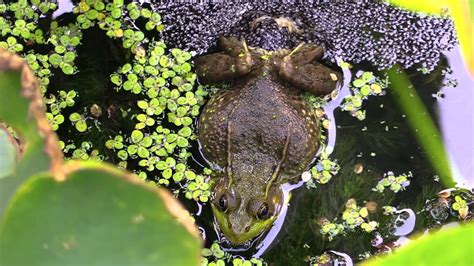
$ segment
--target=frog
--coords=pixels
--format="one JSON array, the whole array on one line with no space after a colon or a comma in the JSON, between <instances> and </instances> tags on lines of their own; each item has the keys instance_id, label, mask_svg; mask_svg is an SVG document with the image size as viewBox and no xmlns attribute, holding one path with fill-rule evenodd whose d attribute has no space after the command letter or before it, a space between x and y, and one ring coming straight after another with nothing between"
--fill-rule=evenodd
<instances>
[{"instance_id":1,"label":"frog","mask_svg":"<svg viewBox=\"0 0 474 266\"><path fill-rule=\"evenodd\" d=\"M221 37L218 41L219 52L201 56L195 59L195 69L200 82L207 84L228 84L228 88L220 90L212 96L204 106L198 120L197 129L197 137L200 149L205 158L217 172L213 178L211 206L218 227L228 241L233 245L242 245L261 235L269 229L276 219L285 203L281 184L297 182L314 161L320 147L321 130L320 121L315 110L303 97L304 91L321 97L331 94L340 85L341 74L319 62L324 54L324 47L315 44L301 43L291 50L285 48L275 51L269 51L256 47L248 47L245 41L234 37Z\"/></svg>"}]
</instances>

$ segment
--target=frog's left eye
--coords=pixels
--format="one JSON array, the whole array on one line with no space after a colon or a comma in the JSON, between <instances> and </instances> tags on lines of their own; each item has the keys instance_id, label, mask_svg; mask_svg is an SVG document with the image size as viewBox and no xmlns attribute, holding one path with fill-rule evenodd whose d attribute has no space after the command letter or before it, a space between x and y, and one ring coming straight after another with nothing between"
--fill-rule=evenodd
<instances>
[{"instance_id":1,"label":"frog's left eye","mask_svg":"<svg viewBox=\"0 0 474 266\"><path fill-rule=\"evenodd\" d=\"M259 220L265 220L269 218L270 216L270 212L268 204L265 202L263 202L260 206L258 210L257 215L256 215Z\"/></svg>"},{"instance_id":2,"label":"frog's left eye","mask_svg":"<svg viewBox=\"0 0 474 266\"><path fill-rule=\"evenodd\" d=\"M255 199L251 201L250 201L248 209L251 214L259 220L265 220L269 218L273 215L273 211L270 207L269 203L261 199Z\"/></svg>"}]
</instances>

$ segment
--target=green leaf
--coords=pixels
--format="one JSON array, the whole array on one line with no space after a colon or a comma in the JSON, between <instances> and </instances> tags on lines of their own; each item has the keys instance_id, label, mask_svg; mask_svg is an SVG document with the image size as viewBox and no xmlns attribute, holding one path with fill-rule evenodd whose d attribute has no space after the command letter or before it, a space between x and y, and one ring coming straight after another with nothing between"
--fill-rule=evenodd
<instances>
[{"instance_id":1,"label":"green leaf","mask_svg":"<svg viewBox=\"0 0 474 266\"><path fill-rule=\"evenodd\" d=\"M373 73L371 72L364 72L362 75L362 80L366 82L367 82L371 81L374 77Z\"/></svg>"},{"instance_id":2,"label":"green leaf","mask_svg":"<svg viewBox=\"0 0 474 266\"><path fill-rule=\"evenodd\" d=\"M0 57L4 64L0 68L0 110L0 120L13 128L21 139L24 149L14 171L11 175L0 178L0 215L11 197L15 192L19 185L31 175L38 172L48 170L52 162L51 156L54 156L53 160L58 161L62 160L59 147L54 143L50 143L46 146L43 139L47 138L54 139L55 137L46 118L41 100L30 104L27 98L22 97L26 94L22 90L28 89L27 95L32 99L42 99L38 88L35 89L29 86L24 88L21 87L21 75L26 82L35 80L32 74L28 67L21 67L27 65L18 56L10 54L4 51L0 51ZM11 61L11 65L16 67L17 72L6 69L9 65L9 61ZM38 122L44 126L40 129L38 127ZM22 74L19 73L20 69L23 70Z\"/></svg>"},{"instance_id":3,"label":"green leaf","mask_svg":"<svg viewBox=\"0 0 474 266\"><path fill-rule=\"evenodd\" d=\"M74 52L69 51L65 53L64 56L64 62L68 63L72 63L75 60L76 56Z\"/></svg>"},{"instance_id":4,"label":"green leaf","mask_svg":"<svg viewBox=\"0 0 474 266\"><path fill-rule=\"evenodd\" d=\"M79 170L71 172L63 182L59 182L47 174L38 175L23 184L14 197L0 224L0 265L181 265L198 265L200 260L200 242L186 211L165 191L154 189L142 183L134 176L127 176L113 168L90 163L82 165L76 162L71 165L73 169L79 166ZM100 188L100 191L91 191L91 188ZM28 249L28 257L23 253Z\"/></svg>"},{"instance_id":5,"label":"green leaf","mask_svg":"<svg viewBox=\"0 0 474 266\"><path fill-rule=\"evenodd\" d=\"M138 148L137 153L140 158L148 158L150 154L149 155L149 151L145 148L141 146L139 147Z\"/></svg>"},{"instance_id":6,"label":"green leaf","mask_svg":"<svg viewBox=\"0 0 474 266\"><path fill-rule=\"evenodd\" d=\"M72 75L74 72L74 67L68 63L62 62L60 63L60 67L64 74L68 75Z\"/></svg>"},{"instance_id":7,"label":"green leaf","mask_svg":"<svg viewBox=\"0 0 474 266\"><path fill-rule=\"evenodd\" d=\"M57 45L54 49L56 53L61 54L65 52L66 50L66 48L65 47L61 45Z\"/></svg>"},{"instance_id":8,"label":"green leaf","mask_svg":"<svg viewBox=\"0 0 474 266\"><path fill-rule=\"evenodd\" d=\"M367 261L362 265L375 266L421 265L472 265L472 255L474 252L473 238L474 234L474 222L466 225L453 228L443 229L429 236L419 238L396 250L396 252L387 256L379 257Z\"/></svg>"},{"instance_id":9,"label":"green leaf","mask_svg":"<svg viewBox=\"0 0 474 266\"><path fill-rule=\"evenodd\" d=\"M365 96L369 95L371 92L370 86L368 85L363 85L361 89L360 90L361 94Z\"/></svg>"},{"instance_id":10,"label":"green leaf","mask_svg":"<svg viewBox=\"0 0 474 266\"><path fill-rule=\"evenodd\" d=\"M119 86L123 83L122 82L121 76L120 76L116 74L112 74L110 78L111 82L118 86Z\"/></svg>"},{"instance_id":11,"label":"green leaf","mask_svg":"<svg viewBox=\"0 0 474 266\"><path fill-rule=\"evenodd\" d=\"M192 132L192 129L189 127L184 127L178 131L178 134L184 137L188 137L191 136Z\"/></svg>"},{"instance_id":12,"label":"green leaf","mask_svg":"<svg viewBox=\"0 0 474 266\"><path fill-rule=\"evenodd\" d=\"M364 81L361 79L357 79L353 81L353 85L356 87L363 87L361 86L365 85L365 81Z\"/></svg>"},{"instance_id":13,"label":"green leaf","mask_svg":"<svg viewBox=\"0 0 474 266\"><path fill-rule=\"evenodd\" d=\"M86 121L84 120L80 120L76 122L75 126L76 130L78 130L80 132L84 132L86 131L88 127Z\"/></svg>"},{"instance_id":14,"label":"green leaf","mask_svg":"<svg viewBox=\"0 0 474 266\"><path fill-rule=\"evenodd\" d=\"M189 144L188 140L186 138L179 136L177 139L177 145L180 147L187 147Z\"/></svg>"},{"instance_id":15,"label":"green leaf","mask_svg":"<svg viewBox=\"0 0 474 266\"><path fill-rule=\"evenodd\" d=\"M137 104L139 108L143 109L147 109L149 105L148 104L147 102L143 100L139 100L138 102L137 100Z\"/></svg>"},{"instance_id":16,"label":"green leaf","mask_svg":"<svg viewBox=\"0 0 474 266\"><path fill-rule=\"evenodd\" d=\"M131 138L133 143L137 143L141 141L142 140L144 136L142 132L138 130L134 130L131 135Z\"/></svg>"},{"instance_id":17,"label":"green leaf","mask_svg":"<svg viewBox=\"0 0 474 266\"><path fill-rule=\"evenodd\" d=\"M0 179L7 176L11 175L15 170L17 162L18 151L18 145L6 128L3 128L0 123Z\"/></svg>"},{"instance_id":18,"label":"green leaf","mask_svg":"<svg viewBox=\"0 0 474 266\"><path fill-rule=\"evenodd\" d=\"M58 65L62 62L62 57L60 55L56 54L51 54L49 57L49 62L53 65L57 66Z\"/></svg>"}]
</instances>

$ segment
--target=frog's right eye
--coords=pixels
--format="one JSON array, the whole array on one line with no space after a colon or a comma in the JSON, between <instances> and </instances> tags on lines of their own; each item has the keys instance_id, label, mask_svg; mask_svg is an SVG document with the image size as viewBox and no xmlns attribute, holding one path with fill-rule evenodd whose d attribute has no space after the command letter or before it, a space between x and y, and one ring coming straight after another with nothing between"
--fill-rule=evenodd
<instances>
[{"instance_id":1,"label":"frog's right eye","mask_svg":"<svg viewBox=\"0 0 474 266\"><path fill-rule=\"evenodd\" d=\"M233 210L237 208L238 206L238 200L235 195L231 193L226 192L219 195L215 198L214 203L219 210L223 212L225 212L228 210Z\"/></svg>"}]
</instances>

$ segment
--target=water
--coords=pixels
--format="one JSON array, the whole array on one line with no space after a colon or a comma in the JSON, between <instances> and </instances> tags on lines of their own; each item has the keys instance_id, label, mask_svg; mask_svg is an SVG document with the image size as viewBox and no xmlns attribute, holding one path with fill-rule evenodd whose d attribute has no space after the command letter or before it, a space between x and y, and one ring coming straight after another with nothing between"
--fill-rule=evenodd
<instances>
[{"instance_id":1,"label":"water","mask_svg":"<svg viewBox=\"0 0 474 266\"><path fill-rule=\"evenodd\" d=\"M239 255L261 257L270 264L279 265L303 265L316 256L328 251L334 260L342 260L346 263L358 262L370 255L387 251L408 241L412 232L423 232L428 228L435 227L437 223L424 210L426 206L425 202L438 199L437 193L443 189L423 150L416 141L404 113L398 108L389 87L385 96L371 97L362 107L367 110L366 120L360 121L338 108L343 98L350 93L345 85L336 99L325 108L326 113L331 120L331 130L329 130L328 147L332 153L330 157L338 160L341 170L328 184L321 185L316 189L308 189L300 183L294 186L288 208L283 210L281 215L266 237L258 240L250 250L231 248L227 250ZM472 164L468 160L472 160L472 127L462 126L466 124L472 124L472 97L464 97L472 84L472 79L462 73L465 69L459 63L459 50L457 48L441 58L440 64L429 74L424 74L414 68L410 68L406 71L429 112L441 129L447 150L453 163L458 183L467 186L472 185L472 179L462 177L472 177ZM376 233L366 233L361 230L355 230L344 235L338 235L331 241L321 235L318 221L323 218L330 221L341 216L348 199L355 199L358 204L364 206L367 202L375 206L375 213L369 215L381 224ZM390 170L398 174L411 172L414 176L405 191L394 193L390 191L383 194L378 193L371 190L382 175ZM206 229L208 244L216 238L215 228L209 222L213 214L204 212L198 220ZM368 64L356 64L350 71L346 70L344 76L346 84L358 70L378 72ZM382 215L382 206L393 206L398 209L391 215ZM359 174L354 173L354 167L357 163L363 165L363 171ZM457 219L451 214L442 224ZM445 95L441 98L434 97L440 90ZM457 80L457 85L448 84L448 80ZM460 101L466 101L471 104L454 104ZM448 67L454 71L449 74L445 71ZM460 145L465 145L465 149L455 149ZM466 130L454 130L461 127Z\"/></svg>"},{"instance_id":2,"label":"water","mask_svg":"<svg viewBox=\"0 0 474 266\"><path fill-rule=\"evenodd\" d=\"M359 70L368 71L381 75L380 68L399 63L405 66L407 74L442 134L456 182L461 186L471 188L474 184L473 108L474 104L473 82L462 63L458 47L447 52L455 40L451 21L444 19L430 19L393 9L378 3L354 3L348 4L326 3L313 6L294 4L280 5L276 4L202 5L174 3L157 7L162 11L164 23L170 27L162 36L169 45L188 49L197 55L214 51L216 37L223 35L244 35L250 43L261 43L260 37L248 32L246 20L261 13L249 10L296 17L305 28L305 34L295 39L289 37L288 42L294 44L301 40L324 44L330 57L356 62L351 70L344 70L344 84L338 96L324 109L330 120L327 145L331 158L336 159L341 168L339 172L330 182L315 189L308 189L302 182L285 188L285 196L289 202L269 232L254 242L251 248L226 248L233 254L247 257L261 257L271 265L305 265L325 252L332 263L356 263L375 253L386 252L410 240L411 234L460 220L450 207L452 203L437 195L443 188L427 157L416 140L404 113L399 108L390 89L382 97L370 97L362 107L367 111L365 120L360 121L338 107L350 92L347 85ZM341 216L349 199L354 199L358 205L370 207L374 213L369 213L370 219L381 223L376 231L368 233L358 229L334 237L332 241L321 234L321 220L341 222ZM220 239L209 205L201 205L182 197L182 202L195 217L207 246ZM413 176L406 190L396 193L389 191L382 194L371 190L388 171L398 174L411 172ZM97 66L111 64L104 57L105 51L96 51ZM199 169L207 164L194 148L195 167ZM123 62L118 63L103 71L105 79ZM396 208L392 215L384 215L383 206L392 206ZM434 69L427 75L417 69L423 66ZM474 200L469 192L463 192L470 205ZM355 165L363 165L363 171L358 174L354 172ZM471 213L466 219L473 219ZM458 86L452 86L455 80Z\"/></svg>"}]
</instances>

